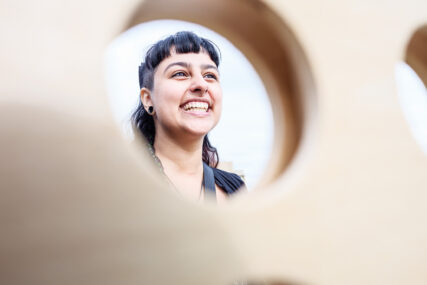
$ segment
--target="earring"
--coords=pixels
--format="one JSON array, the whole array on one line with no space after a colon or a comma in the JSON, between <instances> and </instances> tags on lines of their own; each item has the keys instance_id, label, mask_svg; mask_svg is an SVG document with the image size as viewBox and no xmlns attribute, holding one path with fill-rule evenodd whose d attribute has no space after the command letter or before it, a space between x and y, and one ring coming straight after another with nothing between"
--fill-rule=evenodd
<instances>
[{"instance_id":1,"label":"earring","mask_svg":"<svg viewBox=\"0 0 427 285\"><path fill-rule=\"evenodd\" d=\"M153 106L149 106L147 112L149 115L154 115L154 107Z\"/></svg>"}]
</instances>

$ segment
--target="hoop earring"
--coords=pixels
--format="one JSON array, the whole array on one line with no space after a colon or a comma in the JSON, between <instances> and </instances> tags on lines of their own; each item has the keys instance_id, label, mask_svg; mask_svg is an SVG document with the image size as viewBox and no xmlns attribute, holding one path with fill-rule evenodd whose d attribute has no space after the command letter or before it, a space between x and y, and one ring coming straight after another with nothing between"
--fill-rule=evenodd
<instances>
[{"instance_id":1,"label":"hoop earring","mask_svg":"<svg viewBox=\"0 0 427 285\"><path fill-rule=\"evenodd\" d=\"M147 110L147 113L150 115L154 115L154 107L153 106L149 106Z\"/></svg>"}]
</instances>

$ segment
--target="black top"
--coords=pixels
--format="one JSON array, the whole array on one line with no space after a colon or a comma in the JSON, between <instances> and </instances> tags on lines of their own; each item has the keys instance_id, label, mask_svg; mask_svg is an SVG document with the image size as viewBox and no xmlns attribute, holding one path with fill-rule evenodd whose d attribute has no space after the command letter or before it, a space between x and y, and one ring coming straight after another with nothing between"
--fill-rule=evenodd
<instances>
[{"instance_id":1,"label":"black top","mask_svg":"<svg viewBox=\"0 0 427 285\"><path fill-rule=\"evenodd\" d=\"M241 178L236 174L232 173L216 168L212 168L214 175L215 180L215 184L225 191L227 195L230 195L234 193L240 189L241 187L245 186L245 184Z\"/></svg>"},{"instance_id":2,"label":"black top","mask_svg":"<svg viewBox=\"0 0 427 285\"><path fill-rule=\"evenodd\" d=\"M205 193L208 193L214 197L215 197L215 184L224 190L227 195L233 194L235 192L239 190L239 188L245 185L242 179L238 175L215 168L210 167L203 161L203 185L205 188Z\"/></svg>"}]
</instances>

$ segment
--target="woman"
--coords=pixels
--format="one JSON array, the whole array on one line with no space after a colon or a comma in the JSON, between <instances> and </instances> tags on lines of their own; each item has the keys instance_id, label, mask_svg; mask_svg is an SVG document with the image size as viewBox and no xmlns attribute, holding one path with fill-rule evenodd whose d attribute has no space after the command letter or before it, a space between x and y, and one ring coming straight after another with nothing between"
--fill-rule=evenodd
<instances>
[{"instance_id":1,"label":"woman","mask_svg":"<svg viewBox=\"0 0 427 285\"><path fill-rule=\"evenodd\" d=\"M132 117L134 130L141 133L147 140L151 151L160 168L176 191L185 197L195 201L202 201L208 196L213 197L219 203L226 201L227 197L240 189L245 184L238 175L226 172L216 168L218 161L217 150L210 144L207 134L218 122L221 114L222 102L222 93L218 69L219 63L219 56L215 47L209 40L202 38L191 32L180 32L158 42L149 49L146 55L145 60L139 67L140 97L140 103Z\"/></svg>"}]
</instances>

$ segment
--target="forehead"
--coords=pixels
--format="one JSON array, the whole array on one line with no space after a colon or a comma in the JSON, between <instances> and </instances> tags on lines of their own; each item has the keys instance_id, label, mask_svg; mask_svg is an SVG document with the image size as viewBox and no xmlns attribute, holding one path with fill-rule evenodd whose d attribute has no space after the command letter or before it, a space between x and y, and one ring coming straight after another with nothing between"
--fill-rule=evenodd
<instances>
[{"instance_id":1,"label":"forehead","mask_svg":"<svg viewBox=\"0 0 427 285\"><path fill-rule=\"evenodd\" d=\"M171 50L171 55L163 60L159 65L158 68L159 70L163 70L170 64L176 62L183 62L187 63L191 65L207 65L207 64L211 65L216 66L214 62L211 59L209 55L206 51L202 50L198 53L177 53L173 50Z\"/></svg>"}]
</instances>

